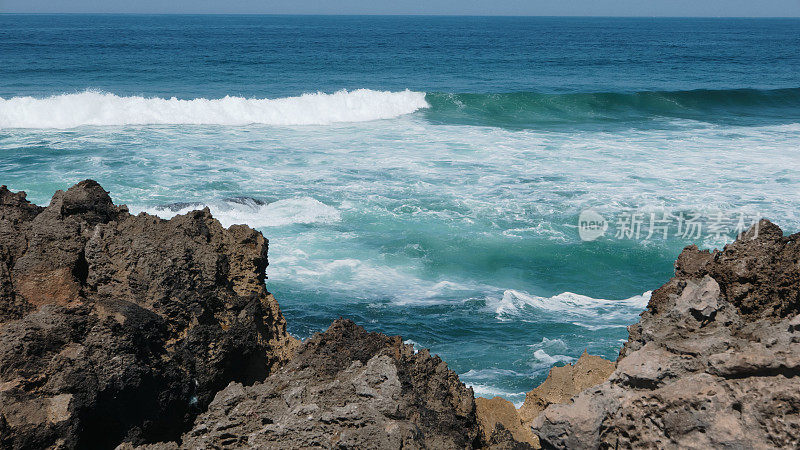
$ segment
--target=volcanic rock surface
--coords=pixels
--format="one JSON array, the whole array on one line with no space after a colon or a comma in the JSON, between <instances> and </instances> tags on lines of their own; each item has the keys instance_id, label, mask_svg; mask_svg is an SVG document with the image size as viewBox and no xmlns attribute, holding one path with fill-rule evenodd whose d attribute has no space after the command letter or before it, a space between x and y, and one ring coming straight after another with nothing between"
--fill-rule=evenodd
<instances>
[{"instance_id":1,"label":"volcanic rock surface","mask_svg":"<svg viewBox=\"0 0 800 450\"><path fill-rule=\"evenodd\" d=\"M526 394L525 402L518 411L511 402L499 397L490 399L476 398L477 415L484 441L492 449L513 449L540 448L539 438L532 433L531 426L534 419L549 405L566 403L570 402L571 398L584 390L604 382L614 370L615 366L614 362L584 352L575 363L559 367L553 367L543 383Z\"/></svg>"},{"instance_id":2,"label":"volcanic rock surface","mask_svg":"<svg viewBox=\"0 0 800 450\"><path fill-rule=\"evenodd\" d=\"M534 435L529 427L524 426L516 408L511 402L500 397L489 398L475 398L477 416L483 441L487 448L494 450L517 449L540 449L538 438Z\"/></svg>"},{"instance_id":3,"label":"volcanic rock surface","mask_svg":"<svg viewBox=\"0 0 800 450\"><path fill-rule=\"evenodd\" d=\"M615 364L598 356L589 354L585 351L574 364L568 364L564 366L551 368L547 378L543 383L526 394L526 398L518 413L525 428L530 428L533 420L547 407L552 404L561 404L566 403L575 395L584 390L602 383L606 381L615 368Z\"/></svg>"},{"instance_id":4,"label":"volcanic rock surface","mask_svg":"<svg viewBox=\"0 0 800 450\"><path fill-rule=\"evenodd\" d=\"M250 383L263 379L291 354L293 339L285 333L285 322L275 299L266 291L267 242L261 234L245 226L222 227L205 209L167 220L144 214L132 216L125 206L115 206L106 191L89 179L55 195L46 209L27 202L24 192L14 193L0 186L0 448L109 448L123 441L142 443L176 438L231 380Z\"/></svg>"},{"instance_id":5,"label":"volcanic rock surface","mask_svg":"<svg viewBox=\"0 0 800 450\"><path fill-rule=\"evenodd\" d=\"M800 234L785 237L779 228L766 220L762 221L722 251L700 251L695 247L687 247L676 261L675 277L654 293L639 323L629 327L629 339L621 352L616 369L605 383L582 392L565 405L551 405L534 419L533 428L544 447L569 448L797 448L800 444L800 264Z\"/></svg>"},{"instance_id":6,"label":"volcanic rock surface","mask_svg":"<svg viewBox=\"0 0 800 450\"><path fill-rule=\"evenodd\" d=\"M368 332L350 321L341 319L334 322L326 332L314 336L303 343L290 363L264 381L247 387L234 382L218 394L206 413L199 416L192 430L183 435L182 448L305 448L412 449L468 449L480 444L472 389L466 387L439 357L430 355L427 350L416 351L399 338Z\"/></svg>"}]
</instances>

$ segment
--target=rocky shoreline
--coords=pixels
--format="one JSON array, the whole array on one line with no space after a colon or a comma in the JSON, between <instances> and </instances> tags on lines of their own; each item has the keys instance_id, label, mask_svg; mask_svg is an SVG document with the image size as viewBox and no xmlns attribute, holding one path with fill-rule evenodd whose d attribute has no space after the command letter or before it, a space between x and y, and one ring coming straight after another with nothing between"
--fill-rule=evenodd
<instances>
[{"instance_id":1,"label":"rocky shoreline","mask_svg":"<svg viewBox=\"0 0 800 450\"><path fill-rule=\"evenodd\" d=\"M800 234L786 237L778 227L765 220L722 251L708 252L689 246L677 259L675 277L655 291L639 323L629 326L629 337L615 363L585 354L574 364L553 368L546 382L532 390L519 410L503 399L477 399L440 358L402 343L402 339L369 332L347 320L335 320L328 330L300 343L289 335L277 301L265 288L268 242L260 233L240 224L225 229L205 209L165 220L146 214L132 215L95 182L89 179L56 194L47 208L29 204L24 195L0 186L0 448L497 448L607 448L611 447L766 448L800 446Z\"/></svg>"}]
</instances>

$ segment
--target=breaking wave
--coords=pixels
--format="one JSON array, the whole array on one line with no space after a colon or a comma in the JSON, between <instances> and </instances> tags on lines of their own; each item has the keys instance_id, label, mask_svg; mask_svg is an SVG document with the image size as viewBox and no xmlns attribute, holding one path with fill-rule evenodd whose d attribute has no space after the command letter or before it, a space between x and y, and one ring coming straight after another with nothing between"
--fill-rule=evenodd
<instances>
[{"instance_id":1,"label":"breaking wave","mask_svg":"<svg viewBox=\"0 0 800 450\"><path fill-rule=\"evenodd\" d=\"M191 211L208 207L213 215L223 226L228 227L234 224L246 224L256 228L284 226L294 224L333 223L341 220L340 212L334 207L323 203L311 197L304 197L290 198L269 202L248 197L237 197L211 202L188 202L176 203L141 209L139 210L167 219L179 214L185 214Z\"/></svg>"},{"instance_id":2,"label":"breaking wave","mask_svg":"<svg viewBox=\"0 0 800 450\"><path fill-rule=\"evenodd\" d=\"M615 300L599 299L573 293L566 292L550 297L542 297L528 294L514 290L506 290L503 294L502 299L491 304L499 320L503 320L512 317L520 318L531 315L540 320L548 316L558 320L589 328L593 327L604 328L628 325L646 307L651 295L651 291L627 299ZM598 323L588 324L580 322L572 322L572 320L592 321Z\"/></svg>"},{"instance_id":3,"label":"breaking wave","mask_svg":"<svg viewBox=\"0 0 800 450\"><path fill-rule=\"evenodd\" d=\"M389 119L425 109L424 118L436 124L460 124L522 128L551 124L646 121L656 118L684 119L708 122L720 121L747 124L750 118L767 119L778 124L794 124L800 120L796 110L800 104L800 88L768 90L746 89L677 91L648 91L629 93L604 92L557 94L530 92L496 93L427 93L408 90L392 92L366 89L344 90L333 93L308 93L300 96L270 99L247 98L231 96L215 99L200 98L188 99L129 96L90 90L78 93L54 95L46 98L24 97L0 98L0 128L71 128L80 126L147 125L237 125L260 124L281 126L316 125Z\"/></svg>"},{"instance_id":4,"label":"breaking wave","mask_svg":"<svg viewBox=\"0 0 800 450\"><path fill-rule=\"evenodd\" d=\"M24 97L0 98L0 128L51 128L62 129L88 125L93 126L181 124L202 125L237 125L260 124L284 126L299 125L321 125L346 122L358 122L393 118L428 107L424 93L406 90L395 92L359 89L351 91L343 90L331 94L321 93L304 94L300 96L272 99L258 99L228 96L217 99L198 98L189 100L134 96L123 96L91 90L78 93L56 95L44 98Z\"/></svg>"}]
</instances>

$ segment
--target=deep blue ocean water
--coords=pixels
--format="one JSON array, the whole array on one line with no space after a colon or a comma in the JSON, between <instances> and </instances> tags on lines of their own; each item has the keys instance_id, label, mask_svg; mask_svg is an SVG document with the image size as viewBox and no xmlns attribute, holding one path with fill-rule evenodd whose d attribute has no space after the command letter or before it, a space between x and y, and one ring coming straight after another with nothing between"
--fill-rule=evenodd
<instances>
[{"instance_id":1,"label":"deep blue ocean water","mask_svg":"<svg viewBox=\"0 0 800 450\"><path fill-rule=\"evenodd\" d=\"M165 217L207 205L224 224L248 223L270 238L269 290L278 297L292 333L304 338L344 315L371 329L399 335L442 356L480 396L500 395L519 403L553 365L572 361L585 350L613 359L652 291L670 278L673 261L685 244L717 247L731 240L740 217L768 216L790 233L800 229L800 19L669 19L413 17L0 15L0 184L28 192L29 199L44 206L54 192L87 177L98 180L118 202ZM589 243L579 238L578 217L588 207L607 220L607 234ZM700 217L705 231L687 234L683 218ZM666 237L652 225L668 223Z\"/></svg>"}]
</instances>

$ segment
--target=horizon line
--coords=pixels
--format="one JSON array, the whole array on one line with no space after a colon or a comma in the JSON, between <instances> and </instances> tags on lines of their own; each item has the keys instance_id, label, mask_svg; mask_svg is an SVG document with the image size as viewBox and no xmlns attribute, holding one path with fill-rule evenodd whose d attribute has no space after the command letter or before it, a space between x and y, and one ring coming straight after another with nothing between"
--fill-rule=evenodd
<instances>
[{"instance_id":1,"label":"horizon line","mask_svg":"<svg viewBox=\"0 0 800 450\"><path fill-rule=\"evenodd\" d=\"M418 14L410 13L262 13L240 12L100 12L6 12L0 11L0 15L36 15L40 16L53 15L114 15L137 16L285 16L333 17L469 17L482 18L486 17L507 18L610 18L673 19L800 19L800 15L792 16L684 16L654 15L650 16L640 15L548 15L518 14L514 15L504 14L450 14L422 13Z\"/></svg>"}]
</instances>

